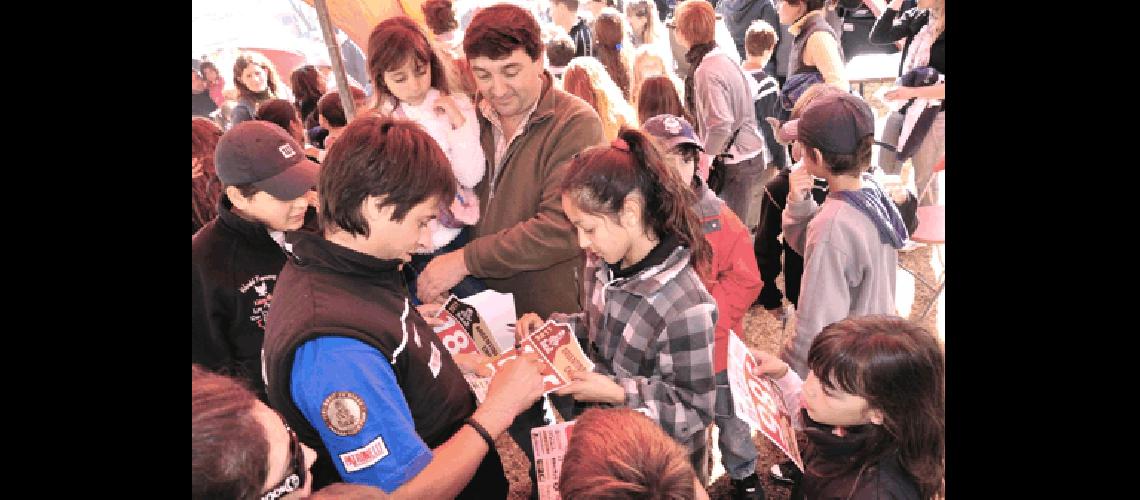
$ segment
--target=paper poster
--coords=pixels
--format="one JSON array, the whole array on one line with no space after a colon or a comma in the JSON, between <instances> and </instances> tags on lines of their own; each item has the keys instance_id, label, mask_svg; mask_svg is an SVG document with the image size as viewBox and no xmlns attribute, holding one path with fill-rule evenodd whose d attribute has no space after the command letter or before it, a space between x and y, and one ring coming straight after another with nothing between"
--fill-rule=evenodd
<instances>
[{"instance_id":1,"label":"paper poster","mask_svg":"<svg viewBox=\"0 0 1140 500\"><path fill-rule=\"evenodd\" d=\"M531 432L535 463L534 463L540 500L557 500L561 498L557 488L564 459L575 421L571 421L533 428Z\"/></svg>"},{"instance_id":2,"label":"paper poster","mask_svg":"<svg viewBox=\"0 0 1140 500\"><path fill-rule=\"evenodd\" d=\"M477 351L488 357L494 357L501 352L488 326L484 323L478 310L473 306L462 301L452 294L442 307L438 317L450 324L454 323L460 326L473 345L473 351ZM469 352L464 349L458 352Z\"/></svg>"},{"instance_id":3,"label":"paper poster","mask_svg":"<svg viewBox=\"0 0 1140 500\"><path fill-rule=\"evenodd\" d=\"M517 357L520 348L523 353L538 353L540 359L547 367L551 374L544 376L544 396L571 383L568 371L592 371L594 366L581 348L570 326L566 324L547 321L539 330L522 340L518 349L510 349L491 361L488 365L493 371L497 371L508 361Z\"/></svg>"},{"instance_id":4,"label":"paper poster","mask_svg":"<svg viewBox=\"0 0 1140 500\"><path fill-rule=\"evenodd\" d=\"M793 461L803 471L804 467L789 414L783 403L783 398L776 384L769 378L759 372L756 361L742 341L735 335L729 335L728 356L728 376L736 415L770 440Z\"/></svg>"},{"instance_id":5,"label":"paper poster","mask_svg":"<svg viewBox=\"0 0 1140 500\"><path fill-rule=\"evenodd\" d=\"M464 373L463 375L468 384L471 388L475 395L479 404L482 404L485 400L491 377L482 377L472 373Z\"/></svg>"},{"instance_id":6,"label":"paper poster","mask_svg":"<svg viewBox=\"0 0 1140 500\"><path fill-rule=\"evenodd\" d=\"M451 312L447 309L446 305L451 305L457 301L453 294L448 300L445 306L437 313L436 317L444 322L443 325L432 327L444 346L453 356L457 354L479 352L467 326Z\"/></svg>"},{"instance_id":7,"label":"paper poster","mask_svg":"<svg viewBox=\"0 0 1140 500\"><path fill-rule=\"evenodd\" d=\"M512 293L502 293L489 289L462 299L462 302L469 304L477 310L482 319L481 323L487 326L498 347L498 353L503 352L513 347L515 342L513 325L517 319L515 304Z\"/></svg>"}]
</instances>

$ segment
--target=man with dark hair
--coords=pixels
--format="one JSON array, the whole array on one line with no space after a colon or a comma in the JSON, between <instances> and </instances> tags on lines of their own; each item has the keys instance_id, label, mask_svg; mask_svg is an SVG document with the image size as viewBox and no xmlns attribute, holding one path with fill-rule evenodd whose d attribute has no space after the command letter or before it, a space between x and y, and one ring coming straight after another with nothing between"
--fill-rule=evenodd
<instances>
[{"instance_id":1,"label":"man with dark hair","mask_svg":"<svg viewBox=\"0 0 1140 500\"><path fill-rule=\"evenodd\" d=\"M481 218L474 228L473 239L460 250L435 257L418 278L418 295L425 302L443 302L444 293L469 274L483 279L489 288L514 295L517 313L534 312L544 318L555 312L580 312L578 275L582 261L573 227L562 208L559 186L569 159L586 148L604 143L601 119L588 103L553 86L553 77L543 69L543 47L538 23L527 10L507 3L483 8L472 20L464 36L464 50L481 97L477 103L482 143L489 169L476 191L483 204ZM534 458L529 429L543 422L541 404L537 404L518 418L510 433L529 458Z\"/></svg>"},{"instance_id":2,"label":"man with dark hair","mask_svg":"<svg viewBox=\"0 0 1140 500\"><path fill-rule=\"evenodd\" d=\"M860 97L844 92L821 94L807 106L800 117L783 125L780 134L795 141L793 147L801 148L803 166L790 174L787 204L783 212L784 238L793 250L804 256L804 269L797 313L796 332L785 345L781 357L802 377L806 377L808 348L824 326L851 316L896 313L894 296L897 253L909 235L897 207L868 172L874 133L874 116L869 106ZM812 176L825 179L830 192L821 206L809 195L814 183Z\"/></svg>"},{"instance_id":3,"label":"man with dark hair","mask_svg":"<svg viewBox=\"0 0 1140 500\"><path fill-rule=\"evenodd\" d=\"M284 232L300 229L307 219L315 225L315 211L311 211L308 194L318 182L318 165L307 159L301 147L289 134L273 123L262 121L247 121L236 125L219 139L215 152L215 169L224 187L218 202L218 215L192 237L192 360L210 370L244 379L263 401L268 401L261 375L261 348L278 275L285 263Z\"/></svg>"},{"instance_id":4,"label":"man with dark hair","mask_svg":"<svg viewBox=\"0 0 1140 500\"><path fill-rule=\"evenodd\" d=\"M575 56L593 56L593 36L590 24L587 20L577 14L579 7L579 0L550 0L550 11L551 19L556 26L562 27L574 42L576 47Z\"/></svg>"},{"instance_id":5,"label":"man with dark hair","mask_svg":"<svg viewBox=\"0 0 1140 500\"><path fill-rule=\"evenodd\" d=\"M431 243L428 222L436 217L441 200L453 199L457 182L442 150L421 127L409 121L369 116L352 121L321 166L320 187L329 194L319 200L322 234L294 233L290 240L294 253L283 269L264 345L265 375L271 401L304 443L318 451L319 457L312 469L315 489L336 481L369 484L407 498L505 498L508 488L493 439L542 394L540 363L531 355L507 363L493 378L480 408L456 363L464 363L465 371L478 371L479 360L453 358L410 301L400 267L411 259L412 252Z\"/></svg>"}]
</instances>

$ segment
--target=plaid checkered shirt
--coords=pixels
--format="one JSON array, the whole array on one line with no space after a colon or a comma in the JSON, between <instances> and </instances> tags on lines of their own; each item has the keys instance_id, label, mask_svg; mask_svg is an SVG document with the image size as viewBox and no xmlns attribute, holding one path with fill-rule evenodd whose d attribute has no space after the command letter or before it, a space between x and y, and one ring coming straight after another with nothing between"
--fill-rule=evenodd
<instances>
[{"instance_id":1,"label":"plaid checkered shirt","mask_svg":"<svg viewBox=\"0 0 1140 500\"><path fill-rule=\"evenodd\" d=\"M691 253L687 247L677 247L663 263L650 267L631 277L614 279L612 268L600 259L592 256L586 262L582 289L590 298L585 311L571 315L556 313L549 318L570 324L587 354L596 365L595 371L607 375L626 390L626 406L644 413L659 423L665 431L692 451L704 446L695 436L712 422L715 398L712 346L717 313L714 299L706 290L689 261ZM584 410L583 405L576 405L574 410Z\"/></svg>"}]
</instances>

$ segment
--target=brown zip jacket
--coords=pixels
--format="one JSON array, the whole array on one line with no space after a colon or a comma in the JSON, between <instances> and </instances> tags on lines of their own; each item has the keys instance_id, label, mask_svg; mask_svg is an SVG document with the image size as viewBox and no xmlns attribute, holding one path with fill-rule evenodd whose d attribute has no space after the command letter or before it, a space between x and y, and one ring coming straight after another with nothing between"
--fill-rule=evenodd
<instances>
[{"instance_id":1,"label":"brown zip jacket","mask_svg":"<svg viewBox=\"0 0 1140 500\"><path fill-rule=\"evenodd\" d=\"M591 146L604 144L602 124L597 114L584 100L551 86L552 76L546 71L539 101L524 127L524 132L508 146L501 169L494 170L495 150L492 127L479 106L480 138L487 162L486 176L475 188L481 202L481 216L474 228L474 237L465 247L465 263L472 275L483 279L490 289L514 294L517 313L535 312L544 318L554 311L570 313L582 310L578 298L580 268L583 263L574 228L562 209L559 188L570 158Z\"/></svg>"}]
</instances>

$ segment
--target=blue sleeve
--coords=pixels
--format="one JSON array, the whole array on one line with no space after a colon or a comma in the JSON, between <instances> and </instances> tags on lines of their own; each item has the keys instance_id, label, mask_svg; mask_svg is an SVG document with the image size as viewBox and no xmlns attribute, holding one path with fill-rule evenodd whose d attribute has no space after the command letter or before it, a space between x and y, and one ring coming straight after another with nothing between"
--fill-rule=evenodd
<instances>
[{"instance_id":1,"label":"blue sleeve","mask_svg":"<svg viewBox=\"0 0 1140 500\"><path fill-rule=\"evenodd\" d=\"M432 451L417 434L411 414L389 362L381 352L358 340L341 337L323 337L305 342L297 349L293 367L291 391L293 399L307 420L319 433L338 471L345 482L372 485L391 493L423 470L432 459Z\"/></svg>"}]
</instances>

